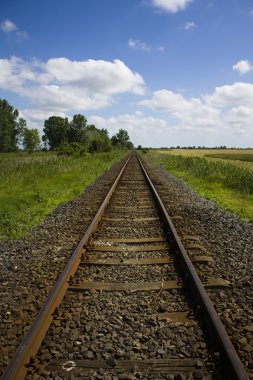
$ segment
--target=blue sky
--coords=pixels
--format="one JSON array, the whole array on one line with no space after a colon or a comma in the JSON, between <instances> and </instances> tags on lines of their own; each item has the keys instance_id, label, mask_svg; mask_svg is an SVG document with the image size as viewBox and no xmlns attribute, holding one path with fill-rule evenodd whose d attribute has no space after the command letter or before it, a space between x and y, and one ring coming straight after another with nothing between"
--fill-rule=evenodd
<instances>
[{"instance_id":1,"label":"blue sky","mask_svg":"<svg viewBox=\"0 0 253 380\"><path fill-rule=\"evenodd\" d=\"M20 111L20 115L26 119L28 127L37 128L42 132L44 120L53 114L71 118L73 114L82 113L98 127L108 129L111 136L121 128L126 129L135 145L158 147L165 146L204 146L253 147L253 0L65 0L1 0L0 15L0 97L5 98Z\"/></svg>"}]
</instances>

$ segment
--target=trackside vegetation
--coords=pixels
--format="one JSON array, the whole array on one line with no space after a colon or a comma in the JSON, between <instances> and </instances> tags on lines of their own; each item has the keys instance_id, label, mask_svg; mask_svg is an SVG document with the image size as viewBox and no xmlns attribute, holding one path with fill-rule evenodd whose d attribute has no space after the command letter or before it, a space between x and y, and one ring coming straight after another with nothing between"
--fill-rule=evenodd
<instances>
[{"instance_id":1,"label":"trackside vegetation","mask_svg":"<svg viewBox=\"0 0 253 380\"><path fill-rule=\"evenodd\" d=\"M60 203L72 199L83 190L114 163L124 156L130 150L134 148L127 131L120 129L115 135L110 138L107 129L99 129L95 125L89 124L85 116L80 114L73 115L72 120L58 116L50 116L44 123L42 140L38 129L29 128L24 119L18 117L20 112L9 104L7 100L0 98L0 241L19 238L25 236L30 228L36 225Z\"/></svg>"},{"instance_id":2,"label":"trackside vegetation","mask_svg":"<svg viewBox=\"0 0 253 380\"><path fill-rule=\"evenodd\" d=\"M31 154L25 153L4 153L0 154L0 241L19 238L25 236L30 228L36 225L40 222L59 204L74 198L96 179L97 176L108 170L111 165L127 154L127 150L115 150L115 151L104 153L86 153L81 156L72 156L58 155L53 152L40 152Z\"/></svg>"},{"instance_id":3,"label":"trackside vegetation","mask_svg":"<svg viewBox=\"0 0 253 380\"><path fill-rule=\"evenodd\" d=\"M253 222L253 170L249 168L237 166L232 163L220 161L212 161L204 157L188 156L175 155L171 154L160 154L154 152L149 152L149 156L155 163L164 162L164 168L176 176L183 179L195 189L199 193L205 197L214 201L225 209L234 212L241 218L246 221ZM220 155L214 155L218 158L225 158ZM231 159L236 160L234 153Z\"/></svg>"}]
</instances>

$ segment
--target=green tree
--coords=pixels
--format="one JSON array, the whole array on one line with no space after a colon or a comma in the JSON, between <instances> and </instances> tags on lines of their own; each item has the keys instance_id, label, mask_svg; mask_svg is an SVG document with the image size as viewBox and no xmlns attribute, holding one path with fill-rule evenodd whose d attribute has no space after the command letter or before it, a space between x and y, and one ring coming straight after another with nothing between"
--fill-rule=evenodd
<instances>
[{"instance_id":1,"label":"green tree","mask_svg":"<svg viewBox=\"0 0 253 380\"><path fill-rule=\"evenodd\" d=\"M121 147L122 149L127 147L127 144L130 139L127 131L123 129L119 129L119 131L116 135L118 142L118 143Z\"/></svg>"},{"instance_id":2,"label":"green tree","mask_svg":"<svg viewBox=\"0 0 253 380\"><path fill-rule=\"evenodd\" d=\"M18 150L17 143L18 145L18 139L24 126L25 120L21 119L17 120L19 114L18 110L13 107L4 99L0 99L0 152L9 152Z\"/></svg>"},{"instance_id":3,"label":"green tree","mask_svg":"<svg viewBox=\"0 0 253 380\"><path fill-rule=\"evenodd\" d=\"M111 142L108 133L109 132L105 129L100 130L93 125L88 125L87 128L86 132L87 144L88 144L87 149L90 153L97 152L106 152L111 151Z\"/></svg>"},{"instance_id":4,"label":"green tree","mask_svg":"<svg viewBox=\"0 0 253 380\"><path fill-rule=\"evenodd\" d=\"M63 118L58 116L52 116L48 118L50 119L45 120L43 130L44 134L42 137L42 139L46 145L49 145L50 150L54 150L60 146L62 144L66 143L67 141L67 133L69 124L67 118Z\"/></svg>"},{"instance_id":5,"label":"green tree","mask_svg":"<svg viewBox=\"0 0 253 380\"><path fill-rule=\"evenodd\" d=\"M19 118L19 121L17 127L18 133L17 138L17 142L21 144L22 142L23 137L23 133L25 129L27 124L26 125L26 120L22 118Z\"/></svg>"},{"instance_id":6,"label":"green tree","mask_svg":"<svg viewBox=\"0 0 253 380\"><path fill-rule=\"evenodd\" d=\"M118 140L116 136L117 135L113 135L111 138L111 140L112 146L117 147L118 145Z\"/></svg>"},{"instance_id":7,"label":"green tree","mask_svg":"<svg viewBox=\"0 0 253 380\"><path fill-rule=\"evenodd\" d=\"M25 150L29 152L27 153L31 153L39 149L40 147L40 140L39 131L36 129L32 129L24 128L23 133L23 145Z\"/></svg>"},{"instance_id":8,"label":"green tree","mask_svg":"<svg viewBox=\"0 0 253 380\"><path fill-rule=\"evenodd\" d=\"M130 141L128 141L126 145L127 149L129 150L133 150L134 148L134 146L132 142Z\"/></svg>"},{"instance_id":9,"label":"green tree","mask_svg":"<svg viewBox=\"0 0 253 380\"><path fill-rule=\"evenodd\" d=\"M69 143L76 142L81 143L85 143L86 135L87 120L84 115L78 114L74 115L72 121L69 123L68 128L67 136L68 140Z\"/></svg>"},{"instance_id":10,"label":"green tree","mask_svg":"<svg viewBox=\"0 0 253 380\"><path fill-rule=\"evenodd\" d=\"M119 132L115 135L112 136L111 140L112 146L113 146L120 149L133 149L134 147L133 143L131 142L127 131L123 129L119 129Z\"/></svg>"}]
</instances>

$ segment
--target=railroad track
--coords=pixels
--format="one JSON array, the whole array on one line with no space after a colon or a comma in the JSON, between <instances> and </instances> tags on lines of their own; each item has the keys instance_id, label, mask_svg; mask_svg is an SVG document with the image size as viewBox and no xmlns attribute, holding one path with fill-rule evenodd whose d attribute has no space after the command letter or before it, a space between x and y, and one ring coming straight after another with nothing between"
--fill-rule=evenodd
<instances>
[{"instance_id":1,"label":"railroad track","mask_svg":"<svg viewBox=\"0 0 253 380\"><path fill-rule=\"evenodd\" d=\"M137 155L132 154L117 178L90 226L72 256L27 335L24 339L4 374L3 379L123 379L249 379L206 293L204 288L215 289L228 285L225 281L206 277L202 284L197 273L200 263L207 265L212 259L205 256L196 256L189 259L170 219L153 185ZM189 236L189 241L194 238Z\"/></svg>"}]
</instances>

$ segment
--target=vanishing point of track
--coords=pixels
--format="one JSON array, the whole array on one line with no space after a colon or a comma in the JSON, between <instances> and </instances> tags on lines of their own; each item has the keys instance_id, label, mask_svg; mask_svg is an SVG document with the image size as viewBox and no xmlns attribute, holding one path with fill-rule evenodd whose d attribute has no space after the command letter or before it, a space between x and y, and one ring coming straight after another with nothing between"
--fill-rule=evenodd
<instances>
[{"instance_id":1,"label":"vanishing point of track","mask_svg":"<svg viewBox=\"0 0 253 380\"><path fill-rule=\"evenodd\" d=\"M139 157L131 153L92 222L43 306L29 332L24 338L17 352L3 375L3 379L73 379L77 378L88 379L216 379L249 379L204 288L218 288L227 285L223 280L209 278L202 284L198 275L198 263L208 263L211 258L200 256L194 257L190 260L180 240L169 216Z\"/></svg>"}]
</instances>

